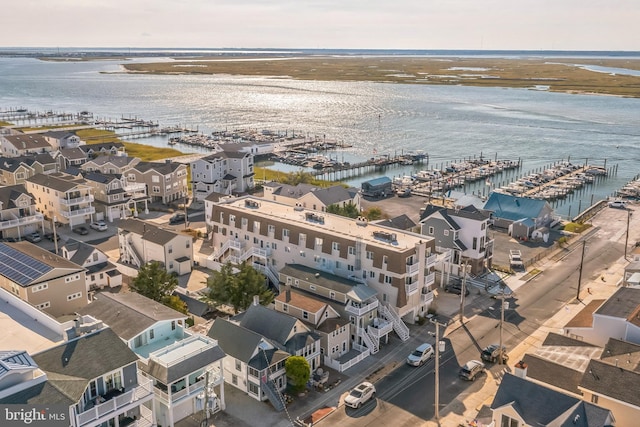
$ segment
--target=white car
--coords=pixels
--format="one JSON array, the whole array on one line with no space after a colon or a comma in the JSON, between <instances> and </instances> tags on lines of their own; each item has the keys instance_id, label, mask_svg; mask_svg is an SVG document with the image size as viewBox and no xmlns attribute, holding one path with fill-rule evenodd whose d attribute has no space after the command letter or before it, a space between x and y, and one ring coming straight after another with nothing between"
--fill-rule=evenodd
<instances>
[{"instance_id":1,"label":"white car","mask_svg":"<svg viewBox=\"0 0 640 427\"><path fill-rule=\"evenodd\" d=\"M106 231L108 227L107 228L107 224L103 221L95 221L97 222L93 222L90 224L90 228L100 231Z\"/></svg>"},{"instance_id":2,"label":"white car","mask_svg":"<svg viewBox=\"0 0 640 427\"><path fill-rule=\"evenodd\" d=\"M363 382L353 389L345 399L345 405L354 408L358 408L364 403L370 400L375 398L376 391L374 385L368 382Z\"/></svg>"},{"instance_id":3,"label":"white car","mask_svg":"<svg viewBox=\"0 0 640 427\"><path fill-rule=\"evenodd\" d=\"M425 343L416 348L406 359L407 364L411 366L421 366L430 358L434 356L434 350L431 344Z\"/></svg>"},{"instance_id":4,"label":"white car","mask_svg":"<svg viewBox=\"0 0 640 427\"><path fill-rule=\"evenodd\" d=\"M612 208L626 209L626 202L625 202L621 200L616 200L608 202L608 206Z\"/></svg>"}]
</instances>

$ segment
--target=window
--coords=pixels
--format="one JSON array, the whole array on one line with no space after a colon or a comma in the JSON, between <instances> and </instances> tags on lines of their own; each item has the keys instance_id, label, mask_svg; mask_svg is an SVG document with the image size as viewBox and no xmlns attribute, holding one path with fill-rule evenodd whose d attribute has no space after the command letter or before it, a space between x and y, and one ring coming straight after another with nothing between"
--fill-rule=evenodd
<instances>
[{"instance_id":1,"label":"window","mask_svg":"<svg viewBox=\"0 0 640 427\"><path fill-rule=\"evenodd\" d=\"M339 251L340 249L340 243L338 242L332 242L332 250L335 251Z\"/></svg>"},{"instance_id":2,"label":"window","mask_svg":"<svg viewBox=\"0 0 640 427\"><path fill-rule=\"evenodd\" d=\"M259 391L259 387L255 383L249 382L248 384L249 392L255 396L257 396Z\"/></svg>"},{"instance_id":3,"label":"window","mask_svg":"<svg viewBox=\"0 0 640 427\"><path fill-rule=\"evenodd\" d=\"M291 250L292 249L288 246L285 246L285 253L289 253Z\"/></svg>"},{"instance_id":4,"label":"window","mask_svg":"<svg viewBox=\"0 0 640 427\"><path fill-rule=\"evenodd\" d=\"M232 375L232 384L237 385L238 383L238 379L237 375Z\"/></svg>"},{"instance_id":5,"label":"window","mask_svg":"<svg viewBox=\"0 0 640 427\"><path fill-rule=\"evenodd\" d=\"M503 414L502 417L500 427L518 427L519 425L518 421L509 417L508 416Z\"/></svg>"},{"instance_id":6,"label":"window","mask_svg":"<svg viewBox=\"0 0 640 427\"><path fill-rule=\"evenodd\" d=\"M289 237L289 229L283 229L282 234L283 232L283 237Z\"/></svg>"},{"instance_id":7,"label":"window","mask_svg":"<svg viewBox=\"0 0 640 427\"><path fill-rule=\"evenodd\" d=\"M321 238L316 238L315 241L315 249L322 248L323 243L323 239Z\"/></svg>"},{"instance_id":8,"label":"window","mask_svg":"<svg viewBox=\"0 0 640 427\"><path fill-rule=\"evenodd\" d=\"M154 331L155 330L151 329L149 331L149 339L152 340L154 339Z\"/></svg>"},{"instance_id":9,"label":"window","mask_svg":"<svg viewBox=\"0 0 640 427\"><path fill-rule=\"evenodd\" d=\"M335 293L334 291L330 291L330 299L335 299ZM324 313L328 315L328 312Z\"/></svg>"},{"instance_id":10,"label":"window","mask_svg":"<svg viewBox=\"0 0 640 427\"><path fill-rule=\"evenodd\" d=\"M486 226L486 223L484 222L482 223L481 224L481 230L485 230Z\"/></svg>"},{"instance_id":11,"label":"window","mask_svg":"<svg viewBox=\"0 0 640 427\"><path fill-rule=\"evenodd\" d=\"M36 285L31 288L32 289L32 293L35 293L43 290L48 289L48 283L44 283L42 284Z\"/></svg>"},{"instance_id":12,"label":"window","mask_svg":"<svg viewBox=\"0 0 640 427\"><path fill-rule=\"evenodd\" d=\"M50 308L50 302L49 301L36 305L36 308L43 310L42 309Z\"/></svg>"},{"instance_id":13,"label":"window","mask_svg":"<svg viewBox=\"0 0 640 427\"><path fill-rule=\"evenodd\" d=\"M270 224L268 226L268 233L272 234L275 233L275 226Z\"/></svg>"},{"instance_id":14,"label":"window","mask_svg":"<svg viewBox=\"0 0 640 427\"><path fill-rule=\"evenodd\" d=\"M246 218L242 218L241 223L242 226L245 227L248 225L248 219Z\"/></svg>"},{"instance_id":15,"label":"window","mask_svg":"<svg viewBox=\"0 0 640 427\"><path fill-rule=\"evenodd\" d=\"M449 236L449 231L451 230L446 229L444 230L443 231L443 235L445 236Z\"/></svg>"},{"instance_id":16,"label":"window","mask_svg":"<svg viewBox=\"0 0 640 427\"><path fill-rule=\"evenodd\" d=\"M98 261L98 258L99 256L97 252L94 252L92 255L93 262L94 261Z\"/></svg>"},{"instance_id":17,"label":"window","mask_svg":"<svg viewBox=\"0 0 640 427\"><path fill-rule=\"evenodd\" d=\"M155 175L153 176L152 177L152 182L154 183L158 183L160 182L159 177L160 176Z\"/></svg>"},{"instance_id":18,"label":"window","mask_svg":"<svg viewBox=\"0 0 640 427\"><path fill-rule=\"evenodd\" d=\"M271 244L273 245L271 245L273 250L277 250L277 245L274 241L274 243Z\"/></svg>"},{"instance_id":19,"label":"window","mask_svg":"<svg viewBox=\"0 0 640 427\"><path fill-rule=\"evenodd\" d=\"M288 306L287 304L283 304L283 309L282 307L283 312L288 312Z\"/></svg>"},{"instance_id":20,"label":"window","mask_svg":"<svg viewBox=\"0 0 640 427\"><path fill-rule=\"evenodd\" d=\"M350 264L346 267L348 267L348 271L353 272L354 270L354 266Z\"/></svg>"},{"instance_id":21,"label":"window","mask_svg":"<svg viewBox=\"0 0 640 427\"><path fill-rule=\"evenodd\" d=\"M376 273L374 271L370 271L369 273L369 277L371 278L375 278L376 277Z\"/></svg>"},{"instance_id":22,"label":"window","mask_svg":"<svg viewBox=\"0 0 640 427\"><path fill-rule=\"evenodd\" d=\"M593 394L591 397L591 403L598 404L598 397L600 396Z\"/></svg>"},{"instance_id":23,"label":"window","mask_svg":"<svg viewBox=\"0 0 640 427\"><path fill-rule=\"evenodd\" d=\"M78 292L67 296L67 301L71 301L79 298L82 297L82 292Z\"/></svg>"},{"instance_id":24,"label":"window","mask_svg":"<svg viewBox=\"0 0 640 427\"><path fill-rule=\"evenodd\" d=\"M373 252L369 251L366 251L366 259L371 260L373 260Z\"/></svg>"},{"instance_id":25,"label":"window","mask_svg":"<svg viewBox=\"0 0 640 427\"><path fill-rule=\"evenodd\" d=\"M390 276L385 276L384 279L384 283L387 284L391 284L392 282L392 277Z\"/></svg>"},{"instance_id":26,"label":"window","mask_svg":"<svg viewBox=\"0 0 640 427\"><path fill-rule=\"evenodd\" d=\"M175 321L171 321L171 330L175 330L176 328L176 323Z\"/></svg>"},{"instance_id":27,"label":"window","mask_svg":"<svg viewBox=\"0 0 640 427\"><path fill-rule=\"evenodd\" d=\"M303 319L308 319L309 317L308 313L307 311L303 311L302 316L303 314Z\"/></svg>"},{"instance_id":28,"label":"window","mask_svg":"<svg viewBox=\"0 0 640 427\"><path fill-rule=\"evenodd\" d=\"M158 186L153 186L152 188L152 192L155 193L160 193L160 187Z\"/></svg>"},{"instance_id":29,"label":"window","mask_svg":"<svg viewBox=\"0 0 640 427\"><path fill-rule=\"evenodd\" d=\"M388 257L389 256L385 255L383 257L383 264L387 264L388 262Z\"/></svg>"},{"instance_id":30,"label":"window","mask_svg":"<svg viewBox=\"0 0 640 427\"><path fill-rule=\"evenodd\" d=\"M118 389L122 388L122 373L119 371L109 374L105 375L104 379L105 383L106 390L109 391Z\"/></svg>"},{"instance_id":31,"label":"window","mask_svg":"<svg viewBox=\"0 0 640 427\"><path fill-rule=\"evenodd\" d=\"M433 226L429 226L428 229L428 234L430 235L434 235L434 228Z\"/></svg>"},{"instance_id":32,"label":"window","mask_svg":"<svg viewBox=\"0 0 640 427\"><path fill-rule=\"evenodd\" d=\"M477 237L474 237L472 243L472 249L475 250L477 249L477 245L478 241Z\"/></svg>"},{"instance_id":33,"label":"window","mask_svg":"<svg viewBox=\"0 0 640 427\"><path fill-rule=\"evenodd\" d=\"M355 247L351 246L348 246L348 254L351 255L355 255Z\"/></svg>"},{"instance_id":34,"label":"window","mask_svg":"<svg viewBox=\"0 0 640 427\"><path fill-rule=\"evenodd\" d=\"M316 286L314 285L310 285L310 290L314 291L316 290Z\"/></svg>"},{"instance_id":35,"label":"window","mask_svg":"<svg viewBox=\"0 0 640 427\"><path fill-rule=\"evenodd\" d=\"M335 261L335 267L336 269L340 269L341 267L341 262L339 261Z\"/></svg>"},{"instance_id":36,"label":"window","mask_svg":"<svg viewBox=\"0 0 640 427\"><path fill-rule=\"evenodd\" d=\"M241 361L236 359L235 364L235 368L237 371L241 371L242 366Z\"/></svg>"}]
</instances>

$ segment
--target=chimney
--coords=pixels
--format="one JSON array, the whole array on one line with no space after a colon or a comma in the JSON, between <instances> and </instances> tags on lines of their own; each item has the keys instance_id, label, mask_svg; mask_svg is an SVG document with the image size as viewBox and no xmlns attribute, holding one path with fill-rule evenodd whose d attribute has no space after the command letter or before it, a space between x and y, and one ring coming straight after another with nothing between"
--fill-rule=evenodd
<instances>
[{"instance_id":1,"label":"chimney","mask_svg":"<svg viewBox=\"0 0 640 427\"><path fill-rule=\"evenodd\" d=\"M259 295L254 295L253 298L253 305L256 306L260 304L259 299Z\"/></svg>"},{"instance_id":2,"label":"chimney","mask_svg":"<svg viewBox=\"0 0 640 427\"><path fill-rule=\"evenodd\" d=\"M290 302L291 298L291 289L290 285L287 285L285 289L285 302L288 303Z\"/></svg>"},{"instance_id":3,"label":"chimney","mask_svg":"<svg viewBox=\"0 0 640 427\"><path fill-rule=\"evenodd\" d=\"M527 375L527 364L522 361L519 361L515 366L514 375L520 378L525 379L526 379Z\"/></svg>"},{"instance_id":4,"label":"chimney","mask_svg":"<svg viewBox=\"0 0 640 427\"><path fill-rule=\"evenodd\" d=\"M171 164L172 160L171 162L171 159L165 159L165 163L167 164Z\"/></svg>"}]
</instances>

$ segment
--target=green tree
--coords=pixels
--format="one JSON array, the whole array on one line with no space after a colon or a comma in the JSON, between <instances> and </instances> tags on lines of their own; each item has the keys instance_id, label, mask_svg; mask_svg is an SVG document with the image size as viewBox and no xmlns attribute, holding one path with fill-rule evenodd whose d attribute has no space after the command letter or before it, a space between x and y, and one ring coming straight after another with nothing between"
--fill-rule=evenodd
<instances>
[{"instance_id":1,"label":"green tree","mask_svg":"<svg viewBox=\"0 0 640 427\"><path fill-rule=\"evenodd\" d=\"M334 204L327 206L327 212L330 213L339 215L351 218L357 218L360 214L360 213L356 205L350 202L343 206L337 205L339 204Z\"/></svg>"},{"instance_id":2,"label":"green tree","mask_svg":"<svg viewBox=\"0 0 640 427\"><path fill-rule=\"evenodd\" d=\"M264 276L250 265L244 262L239 266L235 267L230 263L223 265L220 271L214 271L207 280L206 284L208 289L202 299L207 302L214 305L225 304L232 306L235 311L238 312L246 310L251 304L255 295L258 295L261 305L269 305L275 298L274 294L266 285Z\"/></svg>"},{"instance_id":3,"label":"green tree","mask_svg":"<svg viewBox=\"0 0 640 427\"><path fill-rule=\"evenodd\" d=\"M375 207L371 207L365 212L365 216L366 216L368 220L373 221L378 220L382 218L382 212L380 208Z\"/></svg>"},{"instance_id":4,"label":"green tree","mask_svg":"<svg viewBox=\"0 0 640 427\"><path fill-rule=\"evenodd\" d=\"M168 295L163 299L162 303L168 307L169 307L184 314L188 314L188 309L187 304L183 301L176 295Z\"/></svg>"},{"instance_id":5,"label":"green tree","mask_svg":"<svg viewBox=\"0 0 640 427\"><path fill-rule=\"evenodd\" d=\"M167 272L162 264L156 261L152 261L142 266L139 271L137 276L133 280L130 285L130 289L155 301L163 303L166 297L171 295L173 291L178 285L178 281L175 276Z\"/></svg>"},{"instance_id":6,"label":"green tree","mask_svg":"<svg viewBox=\"0 0 640 427\"><path fill-rule=\"evenodd\" d=\"M307 184L311 183L314 179L313 175L307 172L301 170L291 173L289 173L286 178L286 183L294 186L302 183Z\"/></svg>"},{"instance_id":7,"label":"green tree","mask_svg":"<svg viewBox=\"0 0 640 427\"><path fill-rule=\"evenodd\" d=\"M303 391L310 377L310 366L307 360L302 356L290 356L285 362L286 375L291 382L295 392Z\"/></svg>"}]
</instances>

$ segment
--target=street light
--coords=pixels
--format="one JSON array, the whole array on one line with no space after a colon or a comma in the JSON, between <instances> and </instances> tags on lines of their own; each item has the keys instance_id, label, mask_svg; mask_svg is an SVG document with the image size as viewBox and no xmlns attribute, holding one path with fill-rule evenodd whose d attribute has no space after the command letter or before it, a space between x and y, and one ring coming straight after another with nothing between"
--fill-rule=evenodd
<instances>
[{"instance_id":1,"label":"street light","mask_svg":"<svg viewBox=\"0 0 640 427\"><path fill-rule=\"evenodd\" d=\"M445 352L445 342L439 340L439 327L442 326L446 327L448 322L440 323L435 317L430 319L430 322L435 325L435 337L436 341L435 352L435 418L439 426L440 425L439 416L439 364L440 352Z\"/></svg>"},{"instance_id":2,"label":"street light","mask_svg":"<svg viewBox=\"0 0 640 427\"><path fill-rule=\"evenodd\" d=\"M499 350L499 359L498 364L504 364L503 356L504 358L503 351L503 333L504 313L505 309L509 309L509 303L504 300L505 296L504 291L500 299L501 301L501 316L500 327Z\"/></svg>"},{"instance_id":3,"label":"street light","mask_svg":"<svg viewBox=\"0 0 640 427\"><path fill-rule=\"evenodd\" d=\"M581 286L582 274L584 259L586 244L586 240L583 240L582 252L579 270L578 284L577 289L577 294L576 298L579 302L580 300L580 292ZM626 244L625 246L625 252L626 250Z\"/></svg>"}]
</instances>

